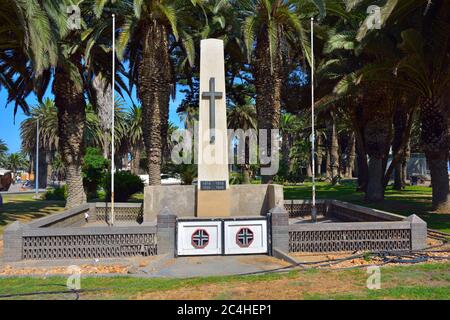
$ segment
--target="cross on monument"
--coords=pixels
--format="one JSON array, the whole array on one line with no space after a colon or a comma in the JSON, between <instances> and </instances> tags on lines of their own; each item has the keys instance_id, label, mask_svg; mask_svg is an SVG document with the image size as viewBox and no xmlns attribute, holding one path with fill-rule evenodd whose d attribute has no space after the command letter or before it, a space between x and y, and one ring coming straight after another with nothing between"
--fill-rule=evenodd
<instances>
[{"instance_id":1,"label":"cross on monument","mask_svg":"<svg viewBox=\"0 0 450 320\"><path fill-rule=\"evenodd\" d=\"M213 144L215 140L214 132L215 126L215 99L222 99L223 94L221 93L223 92L216 92L215 89L215 79L216 78L212 77L209 80L209 91L203 92L202 95L202 99L209 99L209 115L210 143Z\"/></svg>"}]
</instances>

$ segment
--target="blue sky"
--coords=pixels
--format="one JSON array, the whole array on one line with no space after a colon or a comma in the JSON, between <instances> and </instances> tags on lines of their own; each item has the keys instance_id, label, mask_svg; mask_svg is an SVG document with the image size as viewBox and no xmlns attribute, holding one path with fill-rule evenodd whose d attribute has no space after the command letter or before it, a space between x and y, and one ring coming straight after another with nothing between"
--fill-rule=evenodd
<instances>
[{"instance_id":1,"label":"blue sky","mask_svg":"<svg viewBox=\"0 0 450 320\"><path fill-rule=\"evenodd\" d=\"M14 103L11 103L5 107L7 100L7 91L4 89L0 89L0 139L6 142L10 152L16 152L20 151L21 140L20 139L20 122L27 118L19 108L15 117L14 116ZM169 118L173 123L179 127L182 127L178 114L176 112L177 107L181 102L185 94L179 92L179 86L178 89L175 100L170 102ZM36 96L32 94L27 99L27 103L32 107L38 103ZM54 97L49 86L45 96L53 99ZM135 90L133 90L133 102L138 103ZM132 104L131 100L125 96L126 100L127 106L131 106Z\"/></svg>"}]
</instances>

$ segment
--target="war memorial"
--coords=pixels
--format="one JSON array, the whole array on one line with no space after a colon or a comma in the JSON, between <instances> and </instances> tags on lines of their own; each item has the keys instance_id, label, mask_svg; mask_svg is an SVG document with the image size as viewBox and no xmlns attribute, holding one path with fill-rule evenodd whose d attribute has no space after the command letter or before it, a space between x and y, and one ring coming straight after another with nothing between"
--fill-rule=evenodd
<instances>
[{"instance_id":1,"label":"war memorial","mask_svg":"<svg viewBox=\"0 0 450 320\"><path fill-rule=\"evenodd\" d=\"M426 248L427 224L414 214L407 217L335 200L323 200L316 203L317 216L312 219L313 203L308 199L284 200L282 186L275 184L229 185L229 140L227 136L225 78L223 41L216 39L206 39L201 42L199 139L198 144L198 182L194 185L164 186L145 186L143 203L114 203L114 225L110 225L111 203L90 203L24 224L15 221L4 230L4 261L11 262L26 260L52 260L167 255L174 257L185 256L258 254L272 256L290 261L289 253L302 252L378 251L406 251Z\"/></svg>"}]
</instances>

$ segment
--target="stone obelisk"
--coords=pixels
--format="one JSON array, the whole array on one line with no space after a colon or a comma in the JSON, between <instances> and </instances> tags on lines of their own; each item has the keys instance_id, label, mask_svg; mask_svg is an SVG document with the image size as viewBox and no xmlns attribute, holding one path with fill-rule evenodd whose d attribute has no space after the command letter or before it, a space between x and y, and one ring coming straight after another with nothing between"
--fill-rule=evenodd
<instances>
[{"instance_id":1,"label":"stone obelisk","mask_svg":"<svg viewBox=\"0 0 450 320\"><path fill-rule=\"evenodd\" d=\"M197 210L197 217L209 217L230 216L230 209L229 176L228 169L228 150L225 83L224 56L224 50L223 41L218 39L206 39L201 41L200 66L200 86L199 109L198 154L198 177Z\"/></svg>"}]
</instances>

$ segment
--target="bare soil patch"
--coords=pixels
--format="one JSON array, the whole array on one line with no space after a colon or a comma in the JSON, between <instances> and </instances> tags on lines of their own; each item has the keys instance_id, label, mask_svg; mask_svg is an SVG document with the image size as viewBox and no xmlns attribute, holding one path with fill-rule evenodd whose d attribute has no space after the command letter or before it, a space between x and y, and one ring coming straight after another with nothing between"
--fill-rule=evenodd
<instances>
[{"instance_id":1,"label":"bare soil patch","mask_svg":"<svg viewBox=\"0 0 450 320\"><path fill-rule=\"evenodd\" d=\"M35 275L68 275L73 274L73 270L69 269L70 268L64 266L54 267L32 267L18 268L7 265L0 268L0 275L5 276L12 276ZM117 265L80 265L81 274L85 275L102 274L120 274L124 275L128 273L129 266Z\"/></svg>"},{"instance_id":2,"label":"bare soil patch","mask_svg":"<svg viewBox=\"0 0 450 320\"><path fill-rule=\"evenodd\" d=\"M255 299L262 300L277 299L281 300L288 299L300 299L305 297L308 293L313 292L319 294L356 292L365 289L365 279L363 274L356 276L344 276L345 280L338 272L325 271L315 274L310 274L300 273L292 277L288 277L280 279L267 281L234 281L221 283L198 285L171 290L154 292L142 292L131 299L183 299L202 300L228 298L243 300L251 300Z\"/></svg>"}]
</instances>

